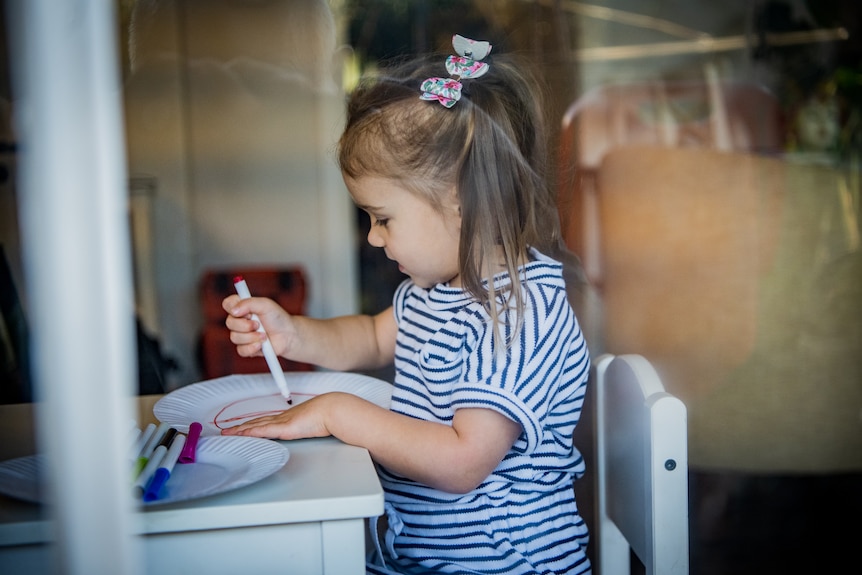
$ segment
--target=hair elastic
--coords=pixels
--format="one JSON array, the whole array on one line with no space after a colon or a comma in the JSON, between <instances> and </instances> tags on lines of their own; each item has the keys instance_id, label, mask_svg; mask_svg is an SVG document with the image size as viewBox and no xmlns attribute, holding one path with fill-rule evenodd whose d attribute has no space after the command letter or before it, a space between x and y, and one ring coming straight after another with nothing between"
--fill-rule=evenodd
<instances>
[{"instance_id":1,"label":"hair elastic","mask_svg":"<svg viewBox=\"0 0 862 575\"><path fill-rule=\"evenodd\" d=\"M453 46L458 55L451 55L447 58L445 63L449 78L431 77L423 81L420 87L422 91L420 99L437 102L449 109L460 99L463 86L460 80L477 78L485 74L490 67L487 63L481 62L490 52L492 47L490 43L483 41L476 41L456 34L452 39Z\"/></svg>"}]
</instances>

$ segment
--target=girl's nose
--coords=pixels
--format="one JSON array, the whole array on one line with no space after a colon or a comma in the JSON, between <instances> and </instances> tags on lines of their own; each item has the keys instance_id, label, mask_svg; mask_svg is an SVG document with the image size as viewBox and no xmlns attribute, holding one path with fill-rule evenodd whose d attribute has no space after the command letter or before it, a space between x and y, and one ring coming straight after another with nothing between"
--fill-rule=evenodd
<instances>
[{"instance_id":1,"label":"girl's nose","mask_svg":"<svg viewBox=\"0 0 862 575\"><path fill-rule=\"evenodd\" d=\"M373 247L381 248L384 247L384 242L382 236L379 232L376 226L372 226L368 233L367 238L368 243Z\"/></svg>"}]
</instances>

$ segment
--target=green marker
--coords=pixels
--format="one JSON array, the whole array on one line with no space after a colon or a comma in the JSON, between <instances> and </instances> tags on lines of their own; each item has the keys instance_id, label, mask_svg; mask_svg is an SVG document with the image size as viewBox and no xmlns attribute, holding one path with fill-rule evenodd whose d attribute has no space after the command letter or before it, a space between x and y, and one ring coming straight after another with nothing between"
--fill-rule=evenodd
<instances>
[{"instance_id":1,"label":"green marker","mask_svg":"<svg viewBox=\"0 0 862 575\"><path fill-rule=\"evenodd\" d=\"M169 425L165 423L161 423L147 440L144 446L139 453L133 469L132 477L136 479L147 464L153 452L160 443L169 429Z\"/></svg>"}]
</instances>

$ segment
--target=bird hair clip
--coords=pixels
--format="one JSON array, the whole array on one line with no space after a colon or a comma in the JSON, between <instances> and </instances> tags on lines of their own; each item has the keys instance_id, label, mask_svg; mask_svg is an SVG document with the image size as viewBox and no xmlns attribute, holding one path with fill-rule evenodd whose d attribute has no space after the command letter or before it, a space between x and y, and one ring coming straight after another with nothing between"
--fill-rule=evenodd
<instances>
[{"instance_id":1,"label":"bird hair clip","mask_svg":"<svg viewBox=\"0 0 862 575\"><path fill-rule=\"evenodd\" d=\"M447 108L451 108L460 99L463 86L461 80L479 78L489 70L489 64L480 61L489 55L492 47L489 42L472 40L456 34L452 39L453 46L458 55L452 55L447 58L445 63L449 78L431 77L423 81L421 85L421 100L436 101Z\"/></svg>"}]
</instances>

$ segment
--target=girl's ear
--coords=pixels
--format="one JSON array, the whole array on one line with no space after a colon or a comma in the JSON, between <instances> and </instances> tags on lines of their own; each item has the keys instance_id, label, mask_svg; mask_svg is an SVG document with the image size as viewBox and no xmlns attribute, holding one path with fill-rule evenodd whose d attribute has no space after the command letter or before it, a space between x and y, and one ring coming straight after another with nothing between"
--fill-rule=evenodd
<instances>
[{"instance_id":1,"label":"girl's ear","mask_svg":"<svg viewBox=\"0 0 862 575\"><path fill-rule=\"evenodd\" d=\"M458 190L454 187L448 192L444 206L446 210L456 214L459 219L461 218L461 206L459 197L457 191Z\"/></svg>"}]
</instances>

